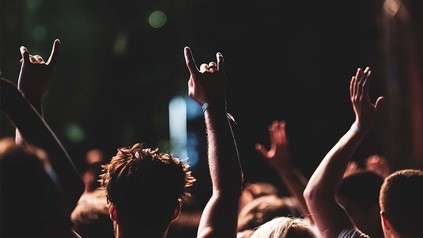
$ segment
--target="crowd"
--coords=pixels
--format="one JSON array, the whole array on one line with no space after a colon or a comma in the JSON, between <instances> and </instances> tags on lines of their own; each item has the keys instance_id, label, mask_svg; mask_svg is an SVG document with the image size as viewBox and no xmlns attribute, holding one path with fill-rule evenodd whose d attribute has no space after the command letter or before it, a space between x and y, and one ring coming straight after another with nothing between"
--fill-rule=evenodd
<instances>
[{"instance_id":1,"label":"crowd","mask_svg":"<svg viewBox=\"0 0 423 238\"><path fill-rule=\"evenodd\" d=\"M216 60L208 63L197 64L189 47L183 49L188 75L188 96L203 108L207 146L207 155L212 191L209 201L198 214L193 214L190 221L182 215L184 207L191 198L191 188L196 185L196 179L191 173L188 162L178 156L138 141L128 146L116 148L116 154L111 158L107 158L98 150L88 151L86 155L87 168L84 172L78 170L65 148L43 117L42 99L54 77L54 69L59 60L60 40L55 40L48 61L37 55L31 55L26 47L21 47L21 67L17 85L1 76L1 110L16 128L16 137L0 139L1 211L1 237L80 237L85 238L104 237L125 238L138 237L161 238L178 236L171 228L173 224L189 223L185 229L196 228L195 237L242 238L321 238L367 238L409 238L420 237L421 214L423 214L423 195L417 190L423 186L423 171L419 168L393 170L383 156L375 155L368 157L361 168L352 159L355 152L380 118L386 100L382 95L373 102L370 96L371 68L358 68L350 82L350 98L356 121L326 154L309 179L294 166L285 129L286 122L276 120L269 125L270 149L260 143L256 143L256 149L276 172L290 195L282 195L274 185L265 183L245 183L236 140L233 128L236 124L233 117L227 112L228 79L225 73L225 63L222 53L216 52Z\"/></svg>"}]
</instances>

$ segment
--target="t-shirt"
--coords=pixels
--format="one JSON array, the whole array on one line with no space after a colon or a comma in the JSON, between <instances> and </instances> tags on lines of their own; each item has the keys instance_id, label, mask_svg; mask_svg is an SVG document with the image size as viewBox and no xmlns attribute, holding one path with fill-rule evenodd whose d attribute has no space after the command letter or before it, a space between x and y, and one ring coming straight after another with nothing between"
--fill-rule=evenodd
<instances>
[{"instance_id":1,"label":"t-shirt","mask_svg":"<svg viewBox=\"0 0 423 238\"><path fill-rule=\"evenodd\" d=\"M339 238L369 238L371 237L362 232L359 229L355 228L349 228L351 229L346 229L342 230L338 237Z\"/></svg>"}]
</instances>

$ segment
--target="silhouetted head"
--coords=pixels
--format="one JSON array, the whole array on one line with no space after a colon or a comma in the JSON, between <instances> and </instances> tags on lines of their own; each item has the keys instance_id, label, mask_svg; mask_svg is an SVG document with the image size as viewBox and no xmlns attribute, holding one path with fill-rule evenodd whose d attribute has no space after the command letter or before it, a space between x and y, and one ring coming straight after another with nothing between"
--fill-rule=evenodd
<instances>
[{"instance_id":1,"label":"silhouetted head","mask_svg":"<svg viewBox=\"0 0 423 238\"><path fill-rule=\"evenodd\" d=\"M113 223L109 215L108 202L107 204L106 194L104 189L97 189L91 192L87 192L83 193L71 215L71 219L74 224L74 230L83 238L94 238L98 237L105 238L114 238L115 236L113 228Z\"/></svg>"},{"instance_id":2,"label":"silhouetted head","mask_svg":"<svg viewBox=\"0 0 423 238\"><path fill-rule=\"evenodd\" d=\"M54 174L49 165L47 156L44 150L28 144L16 145L13 138L4 138L0 140L0 203L1 237L65 237L71 235L71 222L64 214L62 205L58 191L57 185L54 181Z\"/></svg>"},{"instance_id":3,"label":"silhouetted head","mask_svg":"<svg viewBox=\"0 0 423 238\"><path fill-rule=\"evenodd\" d=\"M423 171L415 169L405 169L394 172L385 179L380 192L380 201L379 199L383 227L385 234L392 233L396 234L400 237L421 237L423 206L423 193L420 191L423 187Z\"/></svg>"},{"instance_id":4,"label":"silhouetted head","mask_svg":"<svg viewBox=\"0 0 423 238\"><path fill-rule=\"evenodd\" d=\"M293 198L289 197L282 197L274 195L266 195L257 198L245 205L239 213L238 218L238 232L253 229L271 220L276 217L287 216L292 216L297 217L301 215L298 205L297 200Z\"/></svg>"},{"instance_id":5,"label":"silhouetted head","mask_svg":"<svg viewBox=\"0 0 423 238\"><path fill-rule=\"evenodd\" d=\"M379 211L379 192L383 182L383 177L372 171L363 170L359 170L344 177L337 191L337 201L342 205L358 228L367 234L374 238L383 237L382 227L381 227Z\"/></svg>"}]
</instances>

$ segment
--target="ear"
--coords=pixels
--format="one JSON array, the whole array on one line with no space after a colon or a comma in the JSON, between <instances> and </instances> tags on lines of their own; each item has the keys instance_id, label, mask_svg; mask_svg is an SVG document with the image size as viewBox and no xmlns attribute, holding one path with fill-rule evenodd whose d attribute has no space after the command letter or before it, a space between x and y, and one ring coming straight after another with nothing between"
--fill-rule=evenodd
<instances>
[{"instance_id":1,"label":"ear","mask_svg":"<svg viewBox=\"0 0 423 238\"><path fill-rule=\"evenodd\" d=\"M116 207L115 205L111 203L109 206L109 215L111 220L113 221L117 221L117 214Z\"/></svg>"},{"instance_id":2,"label":"ear","mask_svg":"<svg viewBox=\"0 0 423 238\"><path fill-rule=\"evenodd\" d=\"M181 208L182 204L181 201L178 201L178 203L174 210L172 220L172 222L176 220L179 216L181 212Z\"/></svg>"},{"instance_id":3,"label":"ear","mask_svg":"<svg viewBox=\"0 0 423 238\"><path fill-rule=\"evenodd\" d=\"M386 218L386 214L382 211L380 211L381 223L381 224L383 228L383 230L390 230L392 229L389 221L387 217Z\"/></svg>"}]
</instances>

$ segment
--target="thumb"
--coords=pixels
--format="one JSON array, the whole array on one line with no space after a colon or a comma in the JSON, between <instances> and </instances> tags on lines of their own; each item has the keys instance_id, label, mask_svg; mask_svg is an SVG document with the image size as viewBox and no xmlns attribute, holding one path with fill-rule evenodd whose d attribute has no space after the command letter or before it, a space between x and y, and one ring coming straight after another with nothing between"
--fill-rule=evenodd
<instances>
[{"instance_id":1,"label":"thumb","mask_svg":"<svg viewBox=\"0 0 423 238\"><path fill-rule=\"evenodd\" d=\"M263 145L259 143L258 142L255 146L256 150L264 157L266 157L267 151Z\"/></svg>"},{"instance_id":2,"label":"thumb","mask_svg":"<svg viewBox=\"0 0 423 238\"><path fill-rule=\"evenodd\" d=\"M385 98L381 96L381 97L378 98L375 104L375 107L378 114L384 107L385 103Z\"/></svg>"}]
</instances>

